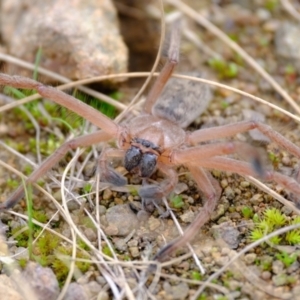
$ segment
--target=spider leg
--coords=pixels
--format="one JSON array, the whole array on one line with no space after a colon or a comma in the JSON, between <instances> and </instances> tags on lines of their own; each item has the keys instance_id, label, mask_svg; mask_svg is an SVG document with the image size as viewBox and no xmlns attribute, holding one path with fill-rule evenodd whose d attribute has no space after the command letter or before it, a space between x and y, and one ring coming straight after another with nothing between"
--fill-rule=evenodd
<instances>
[{"instance_id":1,"label":"spider leg","mask_svg":"<svg viewBox=\"0 0 300 300\"><path fill-rule=\"evenodd\" d=\"M169 243L158 252L154 258L155 259L161 262L165 260L172 252L180 248L185 245L193 239L198 231L209 219L215 208L221 193L221 189L209 173L202 169L198 167L191 164L186 164L198 185L199 189L204 195L206 201L203 207L200 212L195 219L185 231L182 236L174 240Z\"/></svg>"},{"instance_id":2,"label":"spider leg","mask_svg":"<svg viewBox=\"0 0 300 300\"><path fill-rule=\"evenodd\" d=\"M166 179L159 184L145 185L142 186L139 191L139 195L140 195L144 202L144 204L147 204L147 201L159 201L164 197L168 195L175 187L178 181L178 176L175 170L169 166L166 165L160 162L158 162L157 166L160 171L164 173L167 179Z\"/></svg>"},{"instance_id":3,"label":"spider leg","mask_svg":"<svg viewBox=\"0 0 300 300\"><path fill-rule=\"evenodd\" d=\"M230 158L222 157L214 157L203 161L199 162L200 165L208 169L216 169L224 171L234 172L243 176L255 176L256 174L251 164L241 161L235 160ZM278 172L270 171L266 171L263 179L266 181L274 181L291 192L299 198L300 192L300 186L299 182L295 179L291 177L282 174ZM295 203L297 207L300 205L300 200L295 199Z\"/></svg>"},{"instance_id":4,"label":"spider leg","mask_svg":"<svg viewBox=\"0 0 300 300\"><path fill-rule=\"evenodd\" d=\"M108 157L124 157L124 155L125 151L120 149L106 148L104 149L103 149L99 158L99 162L98 163L99 167L101 176L100 177L102 181L107 182L113 185L118 186L122 186L127 184L127 179L117 172L112 168L111 168L107 162L108 161Z\"/></svg>"},{"instance_id":5,"label":"spider leg","mask_svg":"<svg viewBox=\"0 0 300 300\"><path fill-rule=\"evenodd\" d=\"M55 88L48 86L46 86L34 80L19 76L11 76L6 74L0 73L0 85L6 85L18 88L31 89L35 89L40 95L53 101L69 109L84 118L111 135L116 136L120 133L122 128L118 125L112 120L100 112L90 106L75 98Z\"/></svg>"},{"instance_id":6,"label":"spider leg","mask_svg":"<svg viewBox=\"0 0 300 300\"><path fill-rule=\"evenodd\" d=\"M292 154L300 158L300 148L287 139L271 127L260 122L254 121L244 121L231 124L209 128L201 129L189 134L188 139L188 143L193 145L194 144L205 141L233 136L237 134L249 131L253 129L257 129L271 140Z\"/></svg>"},{"instance_id":7,"label":"spider leg","mask_svg":"<svg viewBox=\"0 0 300 300\"><path fill-rule=\"evenodd\" d=\"M87 147L93 144L110 140L112 138L111 135L103 131L98 131L93 133L75 138L65 143L61 146L50 156L34 171L30 175L25 182L27 184L31 184L35 182L39 179L57 163L64 157L69 150L74 149L78 147ZM11 208L18 203L20 199L24 196L24 188L21 184L16 190L6 201L0 204L0 210L7 209Z\"/></svg>"},{"instance_id":8,"label":"spider leg","mask_svg":"<svg viewBox=\"0 0 300 300\"><path fill-rule=\"evenodd\" d=\"M146 99L144 107L144 112L150 114L151 114L152 108L165 86L172 74L179 60L179 56L180 34L180 21L175 21L172 29L169 49L168 54L168 60L161 71L157 78Z\"/></svg>"},{"instance_id":9,"label":"spider leg","mask_svg":"<svg viewBox=\"0 0 300 300\"><path fill-rule=\"evenodd\" d=\"M192 161L198 162L197 161L201 162L216 156L220 155L224 155L231 154L235 153L239 155L243 158L250 160L255 171L260 177L264 177L264 169L262 165L260 154L257 148L242 142L222 142L218 143L206 144L185 149L175 150L171 153L171 158L170 160L171 164L176 164L176 165L188 163Z\"/></svg>"}]
</instances>

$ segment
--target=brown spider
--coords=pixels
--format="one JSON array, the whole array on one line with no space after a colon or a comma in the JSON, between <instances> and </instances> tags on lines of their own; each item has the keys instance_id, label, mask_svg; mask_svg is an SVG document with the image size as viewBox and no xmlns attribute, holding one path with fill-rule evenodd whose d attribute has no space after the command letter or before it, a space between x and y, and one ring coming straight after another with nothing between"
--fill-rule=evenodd
<instances>
[{"instance_id":1,"label":"brown spider","mask_svg":"<svg viewBox=\"0 0 300 300\"><path fill-rule=\"evenodd\" d=\"M188 168L203 195L206 199L204 206L193 222L186 230L184 234L161 249L155 257L158 261L162 261L171 253L191 240L202 225L208 221L220 196L220 187L212 177L205 169L216 169L233 172L245 176L258 176L267 181L274 181L287 189L295 195L300 195L300 185L296 180L276 172L264 170L260 162L260 157L258 151L248 144L235 142L209 142L213 140L233 136L256 128L270 139L296 156L300 159L300 149L284 137L267 125L254 121L244 121L236 123L212 128L200 129L190 133L183 129L202 113L205 102L209 101L209 89L203 85L190 82L190 91L187 97L175 80L169 80L175 94L171 95L163 90L173 71L178 61L180 36L178 26L174 26L171 37L168 60L154 84L147 98L141 115L136 117L127 125L120 125L94 109L69 95L62 92L52 87L46 86L34 80L18 76L11 76L0 73L0 85L6 85L18 88L35 89L41 96L52 100L76 113L102 129L97 132L78 137L64 144L42 163L27 179L27 184L34 183L58 162L69 150L111 140L116 138L118 149L107 148L102 151L99 161L101 176L103 180L118 186L126 184L126 179L109 166L107 162L107 157L124 157L124 164L127 171L137 173L143 178L147 179L158 169L164 174L166 179L159 184L154 185L144 184L139 191L145 207L167 195L172 191L177 183L178 177L174 167L184 165ZM24 189L21 185L5 202L1 204L0 209L7 209L14 206L24 194ZM247 156L250 162L246 162L223 156L236 153Z\"/></svg>"}]
</instances>

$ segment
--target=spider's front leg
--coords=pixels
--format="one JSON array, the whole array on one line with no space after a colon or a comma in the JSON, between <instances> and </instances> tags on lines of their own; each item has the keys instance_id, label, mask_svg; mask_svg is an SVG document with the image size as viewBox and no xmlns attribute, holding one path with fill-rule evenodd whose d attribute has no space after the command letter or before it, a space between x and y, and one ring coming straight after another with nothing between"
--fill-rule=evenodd
<instances>
[{"instance_id":1,"label":"spider's front leg","mask_svg":"<svg viewBox=\"0 0 300 300\"><path fill-rule=\"evenodd\" d=\"M189 227L184 231L183 235L169 243L158 252L154 258L156 260L161 262L165 260L170 254L184 246L193 239L198 231L210 218L221 195L221 189L218 183L211 175L211 174L199 167L195 166L192 164L187 164L187 166L190 171L200 190L203 194L206 202L201 210Z\"/></svg>"},{"instance_id":2,"label":"spider's front leg","mask_svg":"<svg viewBox=\"0 0 300 300\"><path fill-rule=\"evenodd\" d=\"M79 147L87 147L97 143L108 141L112 138L111 135L103 131L98 131L93 133L73 139L65 143L61 146L50 156L34 171L30 175L25 182L26 185L34 183L44 175L62 159L66 155L69 150L75 149ZM0 204L0 210L8 209L12 207L17 204L24 195L24 186L22 185L17 188L17 189L5 202Z\"/></svg>"},{"instance_id":3,"label":"spider's front leg","mask_svg":"<svg viewBox=\"0 0 300 300\"><path fill-rule=\"evenodd\" d=\"M166 179L159 184L147 184L142 186L139 191L139 195L141 196L143 206L146 211L151 213L155 209L155 205L160 204L162 198L165 197L173 191L178 181L178 175L174 169L160 162L159 162L157 166L160 171L164 174Z\"/></svg>"}]
</instances>

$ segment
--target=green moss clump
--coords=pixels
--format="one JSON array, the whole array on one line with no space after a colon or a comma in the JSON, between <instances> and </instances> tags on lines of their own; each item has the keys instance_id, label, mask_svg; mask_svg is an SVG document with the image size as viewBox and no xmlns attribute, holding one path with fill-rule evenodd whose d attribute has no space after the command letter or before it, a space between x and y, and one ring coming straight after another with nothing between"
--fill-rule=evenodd
<instances>
[{"instance_id":1,"label":"green moss clump","mask_svg":"<svg viewBox=\"0 0 300 300\"><path fill-rule=\"evenodd\" d=\"M255 228L250 232L250 237L252 241L256 241L262 238L266 235L276 230L285 226L296 224L300 224L300 216L295 217L292 221L288 221L287 217L276 208L268 208L264 213L262 218L260 218L256 215L252 218L255 224ZM274 244L286 244L295 245L300 243L300 229L296 229L288 232L280 236L275 236L269 240Z\"/></svg>"}]
</instances>

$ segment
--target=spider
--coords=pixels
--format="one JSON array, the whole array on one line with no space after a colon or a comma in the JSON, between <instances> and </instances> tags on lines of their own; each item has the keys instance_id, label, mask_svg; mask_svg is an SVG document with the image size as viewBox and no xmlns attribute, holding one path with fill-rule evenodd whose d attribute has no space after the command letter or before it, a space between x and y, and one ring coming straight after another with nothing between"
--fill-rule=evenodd
<instances>
[{"instance_id":1,"label":"spider","mask_svg":"<svg viewBox=\"0 0 300 300\"><path fill-rule=\"evenodd\" d=\"M171 79L168 84L174 89L172 95L164 88L171 76L179 58L180 31L178 25L173 25L167 61L162 69L145 101L143 109L140 115L135 117L126 125L120 125L98 111L69 95L49 86L44 85L34 80L19 76L10 76L0 72L0 84L18 88L35 89L42 97L47 98L69 109L98 126L101 130L78 137L65 143L42 163L28 178L26 183L30 184L35 182L63 158L69 150L115 139L119 148L106 148L102 150L99 160L101 179L114 185L121 186L126 184L126 179L107 164L108 158L124 158L124 165L127 171L136 173L144 179L144 183L139 190L145 208L171 193L176 185L179 178L174 167L182 165L186 166L196 182L206 201L201 211L182 236L172 241L160 250L154 258L159 261L163 261L175 250L185 245L191 241L201 226L207 222L215 208L221 193L221 189L216 181L206 169L218 169L222 171L229 171L244 176L257 176L267 181L274 181L288 190L294 195L300 195L300 184L294 179L276 172L265 170L260 160L260 155L256 148L245 143L237 142L214 142L219 139L233 136L256 128L271 140L300 158L300 149L295 145L270 127L260 122L251 120L188 132L184 130L194 119L200 115L210 99L209 88L190 81L187 97L176 80ZM24 189L21 185L0 207L3 210L13 207L24 194ZM165 175L165 179L159 184L148 184L147 180L158 169ZM248 158L248 162L227 157L231 154L238 154Z\"/></svg>"}]
</instances>

